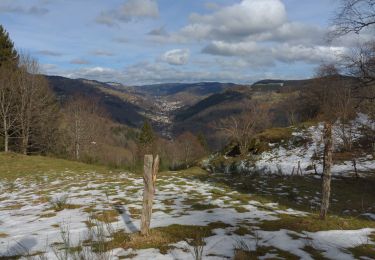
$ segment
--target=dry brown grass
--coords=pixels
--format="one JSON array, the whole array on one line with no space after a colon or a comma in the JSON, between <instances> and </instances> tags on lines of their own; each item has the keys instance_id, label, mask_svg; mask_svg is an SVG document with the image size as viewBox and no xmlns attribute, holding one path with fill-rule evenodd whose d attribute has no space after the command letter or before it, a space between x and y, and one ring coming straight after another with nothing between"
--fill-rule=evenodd
<instances>
[{"instance_id":1,"label":"dry brown grass","mask_svg":"<svg viewBox=\"0 0 375 260\"><path fill-rule=\"evenodd\" d=\"M21 209L24 205L25 207L25 204L19 203L16 203L9 205L1 209L4 210L16 210Z\"/></svg>"},{"instance_id":2,"label":"dry brown grass","mask_svg":"<svg viewBox=\"0 0 375 260\"><path fill-rule=\"evenodd\" d=\"M118 221L119 213L115 210L106 210L98 213L94 213L93 216L96 220L107 223L117 222Z\"/></svg>"},{"instance_id":3,"label":"dry brown grass","mask_svg":"<svg viewBox=\"0 0 375 260\"><path fill-rule=\"evenodd\" d=\"M224 228L230 226L226 224L221 222L214 222L216 223L211 223L206 226L175 225L171 225L166 227L162 227L151 229L149 237L143 236L139 233L134 233L129 236L123 236L119 235L114 237L110 243L112 248L121 247L125 249L130 249L128 248L137 249L158 248L162 254L166 254L169 249L171 248L170 244L176 243L180 241L193 240L198 237L207 237L213 235L212 230L216 228Z\"/></svg>"},{"instance_id":4,"label":"dry brown grass","mask_svg":"<svg viewBox=\"0 0 375 260\"><path fill-rule=\"evenodd\" d=\"M39 217L44 218L50 218L56 216L56 213L46 213L44 214L40 214Z\"/></svg>"},{"instance_id":5,"label":"dry brown grass","mask_svg":"<svg viewBox=\"0 0 375 260\"><path fill-rule=\"evenodd\" d=\"M0 238L5 238L9 236L8 234L0 232Z\"/></svg>"},{"instance_id":6,"label":"dry brown grass","mask_svg":"<svg viewBox=\"0 0 375 260\"><path fill-rule=\"evenodd\" d=\"M319 216L314 214L303 217L296 216L290 215L281 214L277 216L281 219L270 221L263 221L260 225L260 229L268 231L277 231L281 229L285 229L292 230L298 232L306 231L313 232L321 231L326 230L354 230L364 228L375 228L375 222L358 218L349 217L347 218L333 216L329 216L325 221L320 220Z\"/></svg>"}]
</instances>

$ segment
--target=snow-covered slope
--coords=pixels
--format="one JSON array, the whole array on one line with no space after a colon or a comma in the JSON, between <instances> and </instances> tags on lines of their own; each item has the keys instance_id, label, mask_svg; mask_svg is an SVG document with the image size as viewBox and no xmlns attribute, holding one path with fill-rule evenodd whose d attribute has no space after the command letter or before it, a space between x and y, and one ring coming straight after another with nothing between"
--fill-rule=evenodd
<instances>
[{"instance_id":1,"label":"snow-covered slope","mask_svg":"<svg viewBox=\"0 0 375 260\"><path fill-rule=\"evenodd\" d=\"M303 174L322 173L323 165L322 156L323 158L324 145L322 136L324 127L323 122L305 129L297 128L293 129L292 137L289 140L278 143L269 143L268 145L271 149L258 155L249 154L248 159L233 162L233 158L223 157L224 161L227 160L225 171L230 172L234 171L241 172L256 172L288 175L297 174L298 163ZM349 124L344 125L337 121L333 128L333 132L335 152L339 154L342 150L344 143L343 139L345 138L355 145L356 153L353 152L353 157L349 159L339 160L335 160L332 170L332 174L349 174L355 172L353 160L354 159L358 172L367 172L375 170L375 162L374 158L375 150L369 151L361 148L360 142L364 135L365 129L375 132L375 121L370 119L365 114L359 114L356 119ZM204 164L209 165L211 160L207 160Z\"/></svg>"}]
</instances>

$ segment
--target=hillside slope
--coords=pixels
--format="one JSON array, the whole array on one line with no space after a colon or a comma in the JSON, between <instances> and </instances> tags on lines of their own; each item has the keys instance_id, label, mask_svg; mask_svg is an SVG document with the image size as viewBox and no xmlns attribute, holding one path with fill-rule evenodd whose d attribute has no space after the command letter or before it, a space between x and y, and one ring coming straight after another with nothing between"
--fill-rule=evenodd
<instances>
[{"instance_id":1,"label":"hillside slope","mask_svg":"<svg viewBox=\"0 0 375 260\"><path fill-rule=\"evenodd\" d=\"M49 83L59 100L64 101L75 95L80 95L97 100L99 104L103 106L113 120L120 123L135 127L141 125L145 118L142 114L143 108L132 102L120 97L121 92L116 93L112 93L108 91L104 91L103 89L113 89L108 84L95 81L90 81L82 79L71 79L58 76L46 76Z\"/></svg>"},{"instance_id":2,"label":"hillside slope","mask_svg":"<svg viewBox=\"0 0 375 260\"><path fill-rule=\"evenodd\" d=\"M232 156L230 151L225 151L223 156L218 154L204 163L206 167L210 168L215 171L252 173L257 172L263 174L297 175L321 174L323 170L323 156L324 146L322 137L324 128L323 123L317 123L313 124L303 124L293 127L268 129L254 137L254 145L249 151L248 156ZM356 172L365 174L375 172L375 163L371 137L366 133L375 131L375 122L363 114L359 114L358 117L351 122L349 135L352 142L352 148L350 151L344 148L343 138L348 138L347 135L342 136L342 132L343 126L338 122L333 126L334 144L334 149L332 173L340 176L347 175L355 175Z\"/></svg>"}]
</instances>

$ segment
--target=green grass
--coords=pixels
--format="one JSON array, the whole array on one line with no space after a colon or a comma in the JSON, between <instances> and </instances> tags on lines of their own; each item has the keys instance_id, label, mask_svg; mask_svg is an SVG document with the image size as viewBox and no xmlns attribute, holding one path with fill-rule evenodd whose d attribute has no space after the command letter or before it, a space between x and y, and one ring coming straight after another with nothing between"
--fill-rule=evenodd
<instances>
[{"instance_id":1,"label":"green grass","mask_svg":"<svg viewBox=\"0 0 375 260\"><path fill-rule=\"evenodd\" d=\"M249 227L241 226L237 228L234 232L234 234L236 234L240 236L243 236L248 234L252 234L253 232Z\"/></svg>"},{"instance_id":2,"label":"green grass","mask_svg":"<svg viewBox=\"0 0 375 260\"><path fill-rule=\"evenodd\" d=\"M282 259L287 259L294 260L300 259L299 257L290 253L286 251L281 250L277 248L268 246L260 246L262 247L258 247L255 251L251 251L246 249L242 249L240 248L235 250L234 260L255 260L265 256L268 252L269 253L275 254ZM279 258L270 258L272 259L281 259Z\"/></svg>"},{"instance_id":3,"label":"green grass","mask_svg":"<svg viewBox=\"0 0 375 260\"><path fill-rule=\"evenodd\" d=\"M210 204L205 204L197 203L192 205L191 204L191 209L193 210L197 210L199 211L211 209L218 208L218 206Z\"/></svg>"},{"instance_id":4,"label":"green grass","mask_svg":"<svg viewBox=\"0 0 375 260\"><path fill-rule=\"evenodd\" d=\"M375 247L374 245L366 244L367 245L356 246L358 247L350 248L349 250L353 255L355 258L356 259L364 259L364 257L368 257L365 259L375 259Z\"/></svg>"},{"instance_id":5,"label":"green grass","mask_svg":"<svg viewBox=\"0 0 375 260\"><path fill-rule=\"evenodd\" d=\"M39 156L28 156L12 153L0 153L0 178L5 178L10 180L15 179L19 177L34 177L39 174L43 174L50 173L48 174L62 173L67 171L71 171L77 174L81 173L94 172L106 173L110 171L110 169L106 167L97 165L91 165L78 162L54 158Z\"/></svg>"},{"instance_id":6,"label":"green grass","mask_svg":"<svg viewBox=\"0 0 375 260\"><path fill-rule=\"evenodd\" d=\"M242 213L249 212L249 210L241 206L237 206L233 208L239 213Z\"/></svg>"},{"instance_id":7,"label":"green grass","mask_svg":"<svg viewBox=\"0 0 375 260\"><path fill-rule=\"evenodd\" d=\"M264 221L258 225L262 230L269 231L277 231L281 229L286 229L298 232L306 231L313 232L328 230L355 230L365 228L375 228L375 222L361 219L357 218L348 218L333 216L328 216L326 220L320 220L318 214L311 214L307 216L296 216L290 215L282 214L278 216L279 220L268 221Z\"/></svg>"},{"instance_id":8,"label":"green grass","mask_svg":"<svg viewBox=\"0 0 375 260\"><path fill-rule=\"evenodd\" d=\"M182 241L191 239L195 239L199 237L208 237L213 235L212 230L219 228L225 228L231 226L221 222L215 222L209 224L206 226L177 225L177 224L164 227L155 228L150 230L150 235L147 237L143 236L139 233L134 233L130 235L130 239L124 241L121 236L115 237L109 242L112 248L123 247L121 248L128 249L130 248L135 249L142 249L155 248L159 249L162 254L166 254L168 250L172 248L169 244L176 243Z\"/></svg>"},{"instance_id":9,"label":"green grass","mask_svg":"<svg viewBox=\"0 0 375 260\"><path fill-rule=\"evenodd\" d=\"M322 253L322 251L316 250L314 247L310 246L306 246L303 248L303 252L304 251L310 254L313 259L318 260L326 260L329 258L324 257Z\"/></svg>"}]
</instances>

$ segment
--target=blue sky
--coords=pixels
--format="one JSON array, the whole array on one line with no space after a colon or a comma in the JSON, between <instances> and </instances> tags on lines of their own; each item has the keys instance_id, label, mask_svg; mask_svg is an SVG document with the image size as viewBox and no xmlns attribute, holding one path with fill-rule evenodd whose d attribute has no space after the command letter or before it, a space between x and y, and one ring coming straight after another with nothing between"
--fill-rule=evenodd
<instances>
[{"instance_id":1,"label":"blue sky","mask_svg":"<svg viewBox=\"0 0 375 260\"><path fill-rule=\"evenodd\" d=\"M213 1L177 0L0 0L0 22L9 32L18 49L28 53L40 61L42 73L78 78L82 77L104 81L114 81L129 85L170 82L220 81L225 82L248 83L265 78L304 78L312 76L314 68L320 63L334 61L345 49L344 43L329 45L326 40L326 34L338 3L334 0L219 0Z\"/></svg>"}]
</instances>

